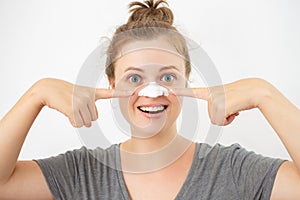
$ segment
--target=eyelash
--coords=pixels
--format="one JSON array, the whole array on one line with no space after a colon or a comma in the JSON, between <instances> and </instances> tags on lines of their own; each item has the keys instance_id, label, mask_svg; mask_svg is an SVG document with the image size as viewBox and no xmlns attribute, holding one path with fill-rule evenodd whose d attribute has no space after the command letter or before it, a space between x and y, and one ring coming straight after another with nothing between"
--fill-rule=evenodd
<instances>
[{"instance_id":1,"label":"eyelash","mask_svg":"<svg viewBox=\"0 0 300 200\"><path fill-rule=\"evenodd\" d=\"M136 74L130 74L127 76L127 80L131 83L136 84L141 82L142 81L136 82L132 82L130 79L134 76L135 76L139 77L140 81L142 78L140 75Z\"/></svg>"},{"instance_id":2,"label":"eyelash","mask_svg":"<svg viewBox=\"0 0 300 200\"><path fill-rule=\"evenodd\" d=\"M164 76L169 75L171 75L174 79L175 81L177 79L176 75L172 73L166 73L162 75L160 79L161 80L162 80Z\"/></svg>"},{"instance_id":3,"label":"eyelash","mask_svg":"<svg viewBox=\"0 0 300 200\"><path fill-rule=\"evenodd\" d=\"M130 83L137 84L141 82L142 78L143 77L137 74L129 74L127 77L127 79ZM173 80L177 80L177 76L173 73L166 73L162 75L161 74L160 81L162 81L164 80L162 80L164 76L169 75L170 75L175 79ZM134 76L135 76L139 77L140 81L136 82L132 82L130 79ZM168 83L165 81L163 82L165 82Z\"/></svg>"}]
</instances>

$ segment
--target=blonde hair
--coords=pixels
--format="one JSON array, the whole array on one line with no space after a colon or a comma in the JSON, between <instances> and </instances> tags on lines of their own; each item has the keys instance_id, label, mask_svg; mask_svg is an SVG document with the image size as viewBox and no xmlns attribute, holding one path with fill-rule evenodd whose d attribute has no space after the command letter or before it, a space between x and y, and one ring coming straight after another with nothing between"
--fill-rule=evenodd
<instances>
[{"instance_id":1,"label":"blonde hair","mask_svg":"<svg viewBox=\"0 0 300 200\"><path fill-rule=\"evenodd\" d=\"M115 66L115 62L120 52L122 46L129 42L139 40L149 40L157 38L161 36L165 36L169 43L174 46L177 51L185 60L185 73L188 78L191 70L190 60L187 45L185 40L181 33L173 26L174 16L172 12L169 8L165 6L160 6L164 4L168 5L166 0L147 0L142 3L137 1L129 3L129 11L131 14L126 23L118 27L115 32L109 45L107 50L106 71L106 75L113 81L115 77Z\"/></svg>"}]
</instances>

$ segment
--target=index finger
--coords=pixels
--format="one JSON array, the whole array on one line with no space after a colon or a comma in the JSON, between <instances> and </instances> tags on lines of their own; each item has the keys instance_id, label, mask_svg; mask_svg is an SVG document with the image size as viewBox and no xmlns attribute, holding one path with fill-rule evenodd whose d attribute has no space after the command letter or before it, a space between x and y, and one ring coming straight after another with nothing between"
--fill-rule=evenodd
<instances>
[{"instance_id":1,"label":"index finger","mask_svg":"<svg viewBox=\"0 0 300 200\"><path fill-rule=\"evenodd\" d=\"M134 92L130 90L126 90L110 89L100 88L96 88L95 93L95 100L111 98L122 98L131 96L133 93Z\"/></svg>"},{"instance_id":2,"label":"index finger","mask_svg":"<svg viewBox=\"0 0 300 200\"><path fill-rule=\"evenodd\" d=\"M198 98L200 99L207 100L209 99L209 89L207 88L172 88L171 91L174 94L178 96L182 96Z\"/></svg>"}]
</instances>

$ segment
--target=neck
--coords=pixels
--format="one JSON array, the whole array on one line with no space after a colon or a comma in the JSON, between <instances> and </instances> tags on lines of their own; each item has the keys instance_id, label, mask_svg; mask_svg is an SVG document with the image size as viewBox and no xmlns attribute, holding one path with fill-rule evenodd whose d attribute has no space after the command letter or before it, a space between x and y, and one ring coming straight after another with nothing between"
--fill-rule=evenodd
<instances>
[{"instance_id":1,"label":"neck","mask_svg":"<svg viewBox=\"0 0 300 200\"><path fill-rule=\"evenodd\" d=\"M143 138L133 137L125 142L121 144L121 149L128 152L135 153L143 153L152 152L160 149L164 147L174 140L176 140L179 136L177 132L176 123L166 130L162 130L153 136L152 136L148 138ZM133 133L132 135L139 135L134 133Z\"/></svg>"},{"instance_id":2,"label":"neck","mask_svg":"<svg viewBox=\"0 0 300 200\"><path fill-rule=\"evenodd\" d=\"M122 170L127 172L134 173L140 173L151 172L156 171L170 165L170 164L176 162L188 149L192 149L188 152L194 152L195 146L193 142L177 134L176 125L174 127L167 130L164 130L152 137L145 139L137 138L133 137L120 145L120 151Z\"/></svg>"}]
</instances>

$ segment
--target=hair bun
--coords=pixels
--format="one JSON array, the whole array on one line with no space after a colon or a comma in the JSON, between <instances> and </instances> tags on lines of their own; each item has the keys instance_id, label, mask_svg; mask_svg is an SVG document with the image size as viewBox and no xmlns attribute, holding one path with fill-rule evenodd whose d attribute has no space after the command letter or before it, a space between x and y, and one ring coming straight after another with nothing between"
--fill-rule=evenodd
<instances>
[{"instance_id":1,"label":"hair bun","mask_svg":"<svg viewBox=\"0 0 300 200\"><path fill-rule=\"evenodd\" d=\"M129 3L129 7L131 15L129 18L127 23L137 22L141 22L146 24L151 23L152 25L153 21L156 21L163 22L172 25L174 17L172 12L168 7L162 6L159 7L159 5L164 4L168 5L168 3L164 0L156 0L158 1L152 0L146 0L142 3L137 1Z\"/></svg>"}]
</instances>

